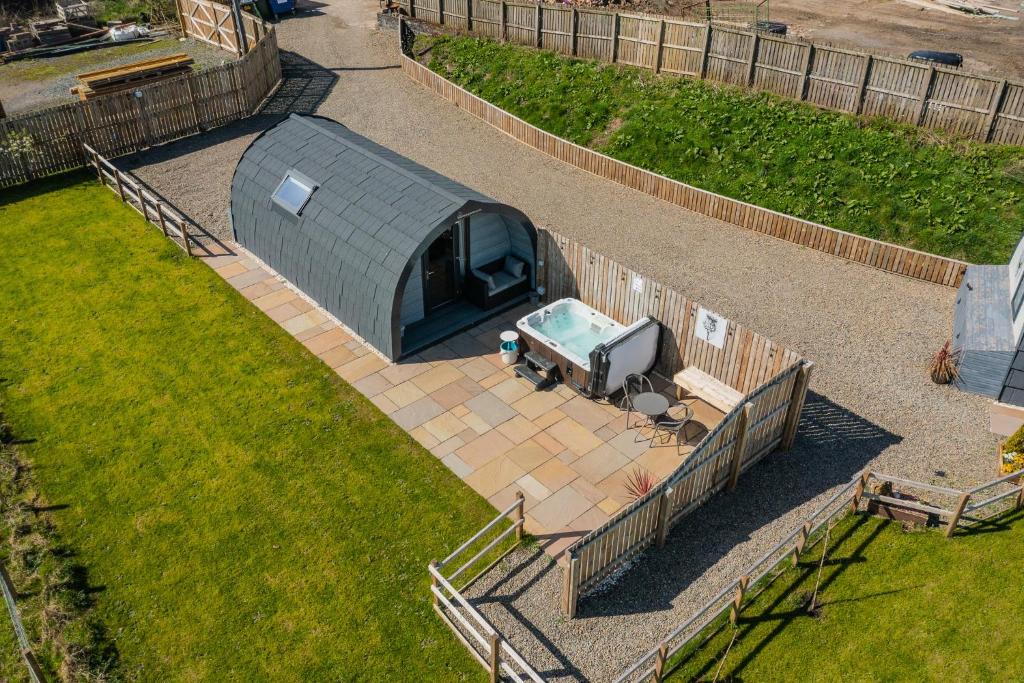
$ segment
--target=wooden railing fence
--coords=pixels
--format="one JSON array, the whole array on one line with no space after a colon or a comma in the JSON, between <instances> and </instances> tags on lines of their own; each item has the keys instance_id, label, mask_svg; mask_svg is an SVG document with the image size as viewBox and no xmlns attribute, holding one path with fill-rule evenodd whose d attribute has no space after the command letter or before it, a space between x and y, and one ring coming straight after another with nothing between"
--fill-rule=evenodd
<instances>
[{"instance_id":1,"label":"wooden railing fence","mask_svg":"<svg viewBox=\"0 0 1024 683\"><path fill-rule=\"evenodd\" d=\"M431 583L430 588L434 610L466 647L474 658L486 669L492 683L508 678L517 683L528 681L543 683L542 679L531 666L515 649L471 604L461 593L477 578L470 579L460 588L454 587L453 582L485 557L510 535L514 535L517 542L476 575L480 576L514 549L522 539L524 522L524 496L519 492L515 502L489 522L442 561L431 562L428 567ZM506 520L511 520L512 524L499 533L471 557L464 560L460 558L490 533L497 529ZM457 562L459 567L450 573L443 570Z\"/></svg>"},{"instance_id":2,"label":"wooden railing fence","mask_svg":"<svg viewBox=\"0 0 1024 683\"><path fill-rule=\"evenodd\" d=\"M1016 145L1024 144L1024 83L913 61L855 51L737 28L727 25L688 22L676 17L540 3L519 3L502 0L398 0L409 16L469 33L584 58L635 66L661 72L756 88L840 112L887 117L900 122L945 130L982 141Z\"/></svg>"},{"instance_id":3,"label":"wooden railing fence","mask_svg":"<svg viewBox=\"0 0 1024 683\"><path fill-rule=\"evenodd\" d=\"M577 145L540 129L463 89L403 54L401 64L406 74L445 99L514 138L543 153L588 172L687 209L722 221L892 273L957 288L968 265L963 262L856 235L760 207L700 189L612 158L591 149Z\"/></svg>"},{"instance_id":4,"label":"wooden railing fence","mask_svg":"<svg viewBox=\"0 0 1024 683\"><path fill-rule=\"evenodd\" d=\"M85 143L105 157L116 157L222 125L251 115L280 82L281 72L276 35L272 27L246 14L244 20L249 26L250 50L236 61L129 91L62 105L0 120L0 188L31 181L36 178L82 167L89 162L82 149ZM208 0L178 0L183 6L212 7Z\"/></svg>"},{"instance_id":5,"label":"wooden railing fence","mask_svg":"<svg viewBox=\"0 0 1024 683\"><path fill-rule=\"evenodd\" d=\"M984 518L970 514L985 510L985 519L1005 512L1011 507L1024 508L1024 469L968 490L960 490L912 481L866 470L856 476L787 536L723 589L684 623L674 629L653 649L645 654L619 675L614 683L632 683L652 680L659 683L664 679L668 662L727 612L731 621L735 623L743 609L745 599L767 586L781 574L780 567L788 561L795 566L801 554L813 547L826 535L822 532L838 518L850 512L859 512L862 501L871 500L933 514L946 522L945 534L949 538L957 528L975 523ZM938 495L950 501L949 507L918 501L907 496L921 494ZM869 492L872 482L903 488L898 492L882 495ZM1002 490L972 504L969 500L996 487Z\"/></svg>"},{"instance_id":6,"label":"wooden railing fence","mask_svg":"<svg viewBox=\"0 0 1024 683\"><path fill-rule=\"evenodd\" d=\"M189 256L194 256L193 247L194 237L189 234L188 227L189 223L187 219L160 199L145 189L139 181L130 174L122 172L89 145L83 145L89 165L95 169L99 181L119 195L121 201L135 209L149 222L161 229L164 235L182 246Z\"/></svg>"},{"instance_id":7,"label":"wooden railing fence","mask_svg":"<svg viewBox=\"0 0 1024 683\"><path fill-rule=\"evenodd\" d=\"M576 615L579 598L651 545L664 546L671 527L718 492L735 487L741 473L777 448L788 449L793 443L813 363L798 361L752 392L715 427L704 438L676 471L657 485L647 494L620 511L600 527L590 532L567 549L563 580L562 609L570 618Z\"/></svg>"}]
</instances>

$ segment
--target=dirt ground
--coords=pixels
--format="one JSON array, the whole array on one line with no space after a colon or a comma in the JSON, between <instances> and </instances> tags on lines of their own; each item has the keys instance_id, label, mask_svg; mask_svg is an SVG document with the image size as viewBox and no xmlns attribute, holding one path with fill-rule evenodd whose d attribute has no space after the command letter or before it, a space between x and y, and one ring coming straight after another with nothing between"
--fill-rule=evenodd
<instances>
[{"instance_id":1,"label":"dirt ground","mask_svg":"<svg viewBox=\"0 0 1024 683\"><path fill-rule=\"evenodd\" d=\"M912 51L924 49L957 52L964 56L964 70L995 75L1013 80L1024 80L1024 3L1019 0L995 0L979 2L1017 20L975 16L941 6L932 0L767 0L768 18L788 24L788 34L815 42L904 58ZM624 4L648 11L677 15L686 14L684 8L693 4L693 0L625 0Z\"/></svg>"}]
</instances>

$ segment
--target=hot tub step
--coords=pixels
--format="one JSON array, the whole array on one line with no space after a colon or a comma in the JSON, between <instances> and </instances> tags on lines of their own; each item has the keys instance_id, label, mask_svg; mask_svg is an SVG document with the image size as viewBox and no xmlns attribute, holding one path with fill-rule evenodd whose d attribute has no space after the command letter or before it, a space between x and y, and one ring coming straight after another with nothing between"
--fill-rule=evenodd
<instances>
[{"instance_id":1,"label":"hot tub step","mask_svg":"<svg viewBox=\"0 0 1024 683\"><path fill-rule=\"evenodd\" d=\"M536 391L542 390L556 383L555 379L550 373L546 376L542 376L525 364L521 364L516 366L514 370L516 375L525 379L534 385Z\"/></svg>"},{"instance_id":2,"label":"hot tub step","mask_svg":"<svg viewBox=\"0 0 1024 683\"><path fill-rule=\"evenodd\" d=\"M556 369L557 365L553 362L536 353L531 351L524 354L524 357L528 366L535 370L550 374Z\"/></svg>"}]
</instances>

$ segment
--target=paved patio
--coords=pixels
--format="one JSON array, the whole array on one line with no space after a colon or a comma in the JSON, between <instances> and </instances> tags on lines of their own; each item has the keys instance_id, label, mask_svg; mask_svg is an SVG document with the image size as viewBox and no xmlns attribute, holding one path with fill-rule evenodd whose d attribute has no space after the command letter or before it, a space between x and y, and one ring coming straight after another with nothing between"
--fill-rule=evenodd
<instances>
[{"instance_id":1,"label":"paved patio","mask_svg":"<svg viewBox=\"0 0 1024 683\"><path fill-rule=\"evenodd\" d=\"M243 251L204 259L216 272L368 398L498 510L509 507L518 491L525 495L526 530L538 538L547 553L556 558L579 537L600 525L632 499L624 485L629 474L640 467L660 479L674 471L705 432L724 418L722 413L699 399L686 399L702 429L689 428L690 442L680 450L673 441L665 445L637 439L637 429L627 429L627 415L612 403L588 400L562 384L540 393L502 362L497 351L500 331L515 328L514 322L532 309L528 304L512 309L399 363L392 364ZM655 387L673 399L671 384L655 376Z\"/></svg>"}]
</instances>

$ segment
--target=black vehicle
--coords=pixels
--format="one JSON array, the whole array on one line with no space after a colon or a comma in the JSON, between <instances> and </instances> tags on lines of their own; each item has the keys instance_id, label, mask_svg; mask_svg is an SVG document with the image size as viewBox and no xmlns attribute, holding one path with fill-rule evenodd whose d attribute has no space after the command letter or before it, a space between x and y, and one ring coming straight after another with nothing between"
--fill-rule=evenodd
<instances>
[{"instance_id":1,"label":"black vehicle","mask_svg":"<svg viewBox=\"0 0 1024 683\"><path fill-rule=\"evenodd\" d=\"M913 51L909 56L910 60L923 61L960 68L963 63L963 58L961 54L956 53L926 50Z\"/></svg>"},{"instance_id":2,"label":"black vehicle","mask_svg":"<svg viewBox=\"0 0 1024 683\"><path fill-rule=\"evenodd\" d=\"M781 22L771 21L757 21L755 27L756 31L774 35L787 35L787 24Z\"/></svg>"}]
</instances>

